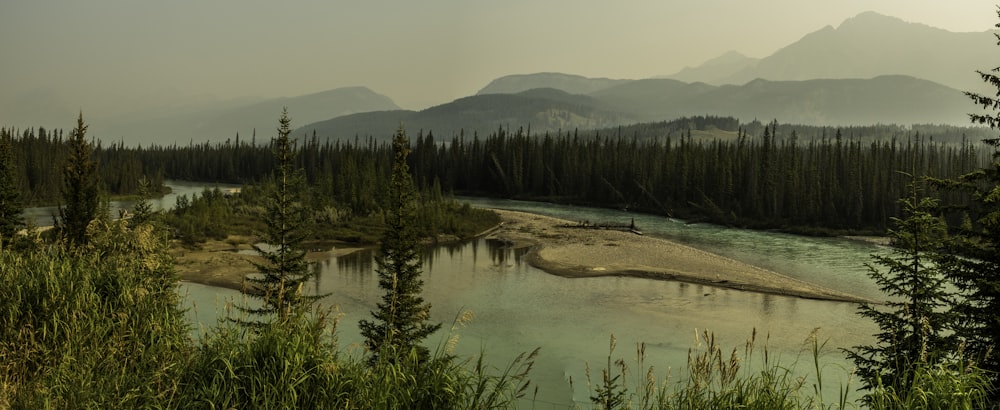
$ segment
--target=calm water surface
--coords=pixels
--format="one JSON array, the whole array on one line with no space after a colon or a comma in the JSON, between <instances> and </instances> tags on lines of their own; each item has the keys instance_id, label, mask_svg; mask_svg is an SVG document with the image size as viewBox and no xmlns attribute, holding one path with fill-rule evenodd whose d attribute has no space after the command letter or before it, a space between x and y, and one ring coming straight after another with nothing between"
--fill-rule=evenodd
<instances>
[{"instance_id":1,"label":"calm water surface","mask_svg":"<svg viewBox=\"0 0 1000 410\"><path fill-rule=\"evenodd\" d=\"M206 189L211 189L215 188L224 189L238 187L238 185L224 184L207 184L203 182L169 181L164 181L165 185L171 188L171 192L159 198L149 200L154 210L172 209L175 205L177 198L181 195L186 195L190 200L193 195L200 195ZM27 221L31 221L37 226L52 226L55 219L59 213L58 207L54 206L25 208L23 215ZM118 210L123 208L131 211L134 205L134 201L113 201L109 204L111 213L114 217L118 217Z\"/></svg>"},{"instance_id":2,"label":"calm water surface","mask_svg":"<svg viewBox=\"0 0 1000 410\"><path fill-rule=\"evenodd\" d=\"M541 353L530 378L539 388L536 403L525 402L523 407L558 408L589 402L584 363L590 362L597 378L608 354L608 340L612 334L618 339L616 358L634 359L636 342L646 342L646 365L654 365L660 378L670 369L675 379L685 364L689 347L695 347L695 334L708 328L727 350L741 346L756 328L760 346L768 334L769 351L787 365L798 359L801 373L812 368L807 342L812 334L827 345L825 380L828 401L836 398L836 385L847 378L846 363L837 348L870 342L874 326L857 318L853 304L776 296L673 282L614 277L573 279L554 276L528 266L521 250L511 250L496 242L480 239L462 244L428 249L424 255L424 299L432 304L431 317L445 326L427 342L432 349L447 339L452 320L466 309L476 314L473 322L461 330L457 353L469 357L485 350L488 361L501 367L518 354L541 346ZM809 238L766 232L740 230L607 210L525 202L473 199L473 205L528 211L575 220L626 222L633 217L645 234L665 237L829 287L875 298L878 292L865 275L863 264L877 247L837 238ZM382 292L378 289L371 252L360 252L319 262L316 288L332 294L323 302L338 306L342 313L337 332L341 346L359 350L358 320L368 318ZM192 321L211 326L224 303L240 303L238 292L187 283L180 287L195 307L189 314Z\"/></svg>"}]
</instances>

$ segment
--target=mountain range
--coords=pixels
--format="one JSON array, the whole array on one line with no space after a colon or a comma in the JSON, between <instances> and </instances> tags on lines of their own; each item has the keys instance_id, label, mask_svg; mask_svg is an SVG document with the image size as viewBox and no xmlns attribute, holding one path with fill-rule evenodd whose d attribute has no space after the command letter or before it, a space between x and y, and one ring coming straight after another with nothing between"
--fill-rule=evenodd
<instances>
[{"instance_id":1,"label":"mountain range","mask_svg":"<svg viewBox=\"0 0 1000 410\"><path fill-rule=\"evenodd\" d=\"M674 74L651 79L631 80L586 77L560 73L519 74L496 78L472 96L424 110L369 113L330 119L301 127L296 133L311 133L332 139L367 135L388 136L402 121L410 130L431 130L446 137L462 133L489 132L501 127L530 127L534 132L610 127L627 123L668 120L684 116L701 115L735 116L745 121L756 119L815 125L913 124L918 123L968 125L967 113L974 108L960 90L983 92L986 87L974 71L991 69L991 35L984 33L956 33L867 11L843 22L838 27L826 26L762 59L754 59L732 51L694 67L687 67Z\"/></svg>"},{"instance_id":2,"label":"mountain range","mask_svg":"<svg viewBox=\"0 0 1000 410\"><path fill-rule=\"evenodd\" d=\"M687 83L670 79L652 79L631 81L583 95L571 94L552 88L538 88L511 94L482 94L464 98L421 111L386 111L349 115L306 125L295 131L295 135L310 135L338 139L360 136L389 137L401 122L411 132L432 130L436 136L450 137L458 134L487 133L501 128L528 127L535 133L607 128L639 122L649 122L698 115L734 116L745 121L777 119L781 122L814 125L913 124L917 123L954 124L964 123L969 107L968 99L957 90L929 81L901 75L888 75L867 79L845 79L794 81L773 81L758 79L743 85L714 86L703 83Z\"/></svg>"},{"instance_id":3,"label":"mountain range","mask_svg":"<svg viewBox=\"0 0 1000 410\"><path fill-rule=\"evenodd\" d=\"M519 74L496 78L473 95L418 111L403 110L388 97L364 87L340 88L297 97L264 99L218 104L115 119L103 119L90 130L103 140L127 139L131 142L164 144L227 140L236 137L270 139L282 107L288 108L294 124L304 124L293 134L298 137L314 135L324 139L364 137L388 138L401 123L413 134L421 130L446 138L459 134L488 133L500 128L529 128L535 133L614 127L633 123L669 120L684 116L701 115L734 116L745 122L755 119L812 125L846 125L930 123L968 125L967 113L974 108L960 90L989 92L974 70L991 70L995 39L989 32L957 33L870 12L846 20L837 27L826 26L763 58L751 58L734 51L666 76L639 80L592 78L562 73Z\"/></svg>"},{"instance_id":4,"label":"mountain range","mask_svg":"<svg viewBox=\"0 0 1000 410\"><path fill-rule=\"evenodd\" d=\"M222 141L240 136L248 141L256 136L263 142L276 135L277 119L283 108L287 108L294 123L303 124L363 112L396 110L400 108L388 97L364 87L345 87L296 97L283 97L231 104L219 104L185 112L176 112L158 116L123 121L104 134L131 136L141 135L140 141L160 143L167 140L185 145L189 142Z\"/></svg>"},{"instance_id":5,"label":"mountain range","mask_svg":"<svg viewBox=\"0 0 1000 410\"><path fill-rule=\"evenodd\" d=\"M754 59L735 52L730 52L696 67L689 67L667 77L687 82L705 82L711 84L743 84L758 78L772 80L801 80L835 78L868 78L888 74L906 75L928 80L961 90L977 90L984 84L974 71L992 69L996 64L989 47L994 46L995 38L981 33L957 33L872 12L866 12L846 20L836 28L828 26L816 31L762 59Z\"/></svg>"}]
</instances>

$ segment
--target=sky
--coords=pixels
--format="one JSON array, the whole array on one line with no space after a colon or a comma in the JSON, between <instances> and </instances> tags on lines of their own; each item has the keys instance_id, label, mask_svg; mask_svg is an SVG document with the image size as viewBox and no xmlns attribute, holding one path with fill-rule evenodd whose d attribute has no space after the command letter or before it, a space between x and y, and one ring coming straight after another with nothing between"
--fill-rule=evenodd
<instances>
[{"instance_id":1,"label":"sky","mask_svg":"<svg viewBox=\"0 0 1000 410\"><path fill-rule=\"evenodd\" d=\"M991 29L998 21L996 4L982 0L738 0L628 0L624 1L560 0L453 1L319 0L312 1L206 0L139 1L131 0L2 0L0 12L0 125L25 127L24 121L52 121L50 117L67 118L56 125L70 128L78 110L96 118L218 101L297 96L345 86L364 86L389 97L405 109L421 109L475 93L495 78L511 74L558 72L594 77L636 79L671 74L733 50L755 58L766 56L824 26L837 26L844 20L867 10L957 32L979 32Z\"/></svg>"}]
</instances>

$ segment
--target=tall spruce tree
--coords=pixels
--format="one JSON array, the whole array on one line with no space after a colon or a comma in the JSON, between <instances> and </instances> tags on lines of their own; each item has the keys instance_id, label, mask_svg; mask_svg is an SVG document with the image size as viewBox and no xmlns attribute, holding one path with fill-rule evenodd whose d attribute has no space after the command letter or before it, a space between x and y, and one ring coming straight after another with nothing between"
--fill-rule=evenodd
<instances>
[{"instance_id":1,"label":"tall spruce tree","mask_svg":"<svg viewBox=\"0 0 1000 410\"><path fill-rule=\"evenodd\" d=\"M87 127L80 112L76 127L72 130L68 142L68 152L63 171L63 181L61 193L64 204L59 210L60 217L59 228L62 235L69 245L79 246L87 244L87 228L90 222L95 218L98 208L99 201L98 188L98 165L92 158L92 149L90 144L86 139Z\"/></svg>"},{"instance_id":2,"label":"tall spruce tree","mask_svg":"<svg viewBox=\"0 0 1000 410\"><path fill-rule=\"evenodd\" d=\"M1000 400L1000 236L1000 137L983 140L993 150L991 162L982 169L972 172L952 181L944 181L945 185L971 193L971 205L964 210L969 214L968 222L958 227L953 244L953 253L964 257L954 257L943 269L961 292L961 297L954 309L959 315L957 334L965 340L967 350L992 379L993 390L990 394L993 400ZM970 114L971 122L978 124L985 124L995 130L1000 129L1000 66L987 72L977 71L983 81L998 90L994 95L984 95L972 92L964 93L987 112ZM1000 34L993 34L1000 46ZM1000 18L1000 6L996 12Z\"/></svg>"},{"instance_id":3,"label":"tall spruce tree","mask_svg":"<svg viewBox=\"0 0 1000 410\"><path fill-rule=\"evenodd\" d=\"M893 219L894 227L888 231L893 241L893 249L889 255L873 255L874 264L868 264L869 274L887 298L883 306L859 305L859 315L873 321L879 328L874 345L855 346L855 350L848 352L848 358L854 361L859 375L867 390L878 386L891 387L896 391L906 392L914 381L915 369L932 365L949 358L957 347L950 329L954 318L946 308L952 303L952 296L946 289L944 275L938 270L942 265L942 244L947 235L946 226L934 213L937 208L937 200L920 196L916 187L911 185L912 197L902 200L904 217Z\"/></svg>"},{"instance_id":4,"label":"tall spruce tree","mask_svg":"<svg viewBox=\"0 0 1000 410\"><path fill-rule=\"evenodd\" d=\"M20 198L14 160L11 136L4 127L0 132L0 248L11 242L17 233L24 225L22 214L23 208Z\"/></svg>"},{"instance_id":5,"label":"tall spruce tree","mask_svg":"<svg viewBox=\"0 0 1000 410\"><path fill-rule=\"evenodd\" d=\"M138 181L138 198L133 207L133 215L130 222L134 227L142 224L151 222L153 218L156 214L149 199L150 195L150 181L144 176Z\"/></svg>"},{"instance_id":6,"label":"tall spruce tree","mask_svg":"<svg viewBox=\"0 0 1000 410\"><path fill-rule=\"evenodd\" d=\"M361 320L359 324L366 346L372 354L372 363L381 359L395 361L416 351L419 362L425 362L429 356L429 350L420 344L422 340L440 328L441 324L432 324L429 320L430 304L425 303L422 297L421 260L417 234L414 226L417 202L417 197L407 162L410 149L405 131L401 125L393 137L392 146L394 155L386 208L386 231L381 239L380 250L376 259L379 286L385 292L375 311L371 312L374 320Z\"/></svg>"},{"instance_id":7,"label":"tall spruce tree","mask_svg":"<svg viewBox=\"0 0 1000 410\"><path fill-rule=\"evenodd\" d=\"M303 178L300 169L295 168L295 149L289 137L291 132L291 123L286 107L280 117L277 137L272 144L275 166L271 181L267 183L268 194L265 215L266 229L261 235L261 241L270 246L265 247L255 245L254 249L265 259L264 263L254 263L259 276L245 278L244 294L261 301L261 307L242 307L238 310L250 315L248 319L235 319L238 323L251 327L262 327L274 318L283 323L296 314L307 312L312 303L325 295L304 295L302 285L314 275L305 259L305 251L299 248L306 235L306 211L302 200Z\"/></svg>"}]
</instances>

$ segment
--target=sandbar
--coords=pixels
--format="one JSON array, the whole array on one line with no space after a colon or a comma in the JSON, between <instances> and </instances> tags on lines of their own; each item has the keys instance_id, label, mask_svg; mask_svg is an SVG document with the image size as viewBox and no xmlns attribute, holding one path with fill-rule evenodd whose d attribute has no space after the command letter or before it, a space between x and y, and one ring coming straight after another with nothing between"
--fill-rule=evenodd
<instances>
[{"instance_id":1,"label":"sandbar","mask_svg":"<svg viewBox=\"0 0 1000 410\"><path fill-rule=\"evenodd\" d=\"M873 301L854 295L829 289L726 257L662 238L616 230L570 228L577 222L524 212L494 209L502 218L502 223L480 236L505 242L512 248L529 248L527 260L532 266L551 274L571 278L619 276L676 281L746 291L822 300L859 303L873 303ZM175 261L175 271L181 280L239 290L243 285L243 277L256 271L253 263L263 261L251 251L255 238L232 236L223 241L211 240L192 250L175 245L171 251ZM319 261L364 249L355 247L332 247L327 250L315 250L307 254L308 260Z\"/></svg>"},{"instance_id":2,"label":"sandbar","mask_svg":"<svg viewBox=\"0 0 1000 410\"><path fill-rule=\"evenodd\" d=\"M618 230L604 229L585 229L569 227L577 222L524 212L496 209L503 221L500 226L488 233L487 237L508 243L512 248L529 247L528 261L532 266L554 275L576 278L607 276L620 276L677 281L747 291L822 300L859 303L872 303L868 299L830 289L670 240Z\"/></svg>"}]
</instances>

